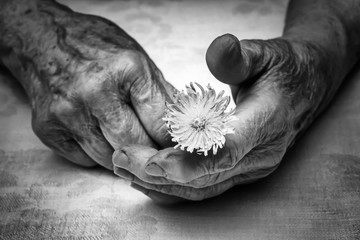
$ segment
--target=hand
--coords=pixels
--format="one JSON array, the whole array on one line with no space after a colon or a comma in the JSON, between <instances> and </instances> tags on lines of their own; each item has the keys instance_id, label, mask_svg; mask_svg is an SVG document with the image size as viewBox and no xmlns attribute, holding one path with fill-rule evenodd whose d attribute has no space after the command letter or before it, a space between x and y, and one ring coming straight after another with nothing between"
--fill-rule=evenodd
<instances>
[{"instance_id":1,"label":"hand","mask_svg":"<svg viewBox=\"0 0 360 240\"><path fill-rule=\"evenodd\" d=\"M99 164L113 171L111 158L114 150L125 144L138 143L149 146L168 146L169 139L164 123L160 120L164 111L164 103L173 94L174 88L165 81L161 73L139 44L117 26L109 21L99 17L75 13L63 6L54 2L35 1L31 2L17 0L6 4L0 15L2 39L0 37L1 61L23 84L31 101L33 130L43 143L65 158L84 166L92 166ZM8 15L18 10L19 18ZM30 14L21 14L27 9Z\"/></svg>"},{"instance_id":2,"label":"hand","mask_svg":"<svg viewBox=\"0 0 360 240\"><path fill-rule=\"evenodd\" d=\"M115 173L132 181L133 186L155 200L162 202L175 202L183 199L194 200L200 200L218 195L236 185L251 182L264 177L268 175L276 169L289 146L291 146L296 136L307 127L326 104L334 91L327 83L326 65L326 60L319 49L312 45L305 42L297 42L285 39L261 40L244 40L240 42L233 35L225 35L216 39L210 46L207 52L207 63L212 74L221 81L230 85L236 103L235 116L239 119L233 122L235 134L226 135L226 144L215 156L201 156L176 149L168 148L158 151L154 149L137 145L129 145L116 151L113 157L113 162L115 166Z\"/></svg>"}]
</instances>

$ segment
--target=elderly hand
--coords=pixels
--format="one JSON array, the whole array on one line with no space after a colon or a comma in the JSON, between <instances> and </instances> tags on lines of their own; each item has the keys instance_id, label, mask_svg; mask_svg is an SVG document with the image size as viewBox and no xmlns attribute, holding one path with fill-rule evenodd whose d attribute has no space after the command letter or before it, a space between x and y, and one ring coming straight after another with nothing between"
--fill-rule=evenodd
<instances>
[{"instance_id":1,"label":"elderly hand","mask_svg":"<svg viewBox=\"0 0 360 240\"><path fill-rule=\"evenodd\" d=\"M230 85L236 103L235 116L239 119L232 123L235 130L235 134L226 135L226 144L216 155L202 156L177 149L168 148L158 151L150 147L145 147L138 145L130 145L123 147L115 152L113 159L116 174L132 181L132 186L148 195L152 199L162 202L175 202L183 199L192 200L201 200L218 195L236 185L253 181L265 177L276 169L289 146L293 143L295 137L311 123L314 118L326 104L336 90L328 84L327 78L333 77L326 67L327 62L321 51L314 46L304 42L297 42L284 39L260 40L248 40L238 41L236 37L228 34L216 39L209 47L206 58L209 68L213 75L221 81Z\"/></svg>"},{"instance_id":2,"label":"elderly hand","mask_svg":"<svg viewBox=\"0 0 360 240\"><path fill-rule=\"evenodd\" d=\"M92 166L99 164L109 169L113 169L111 158L114 150L126 144L135 143L151 146L167 146L170 141L165 125L161 120L164 109L164 103L173 93L173 88L163 78L161 73L138 43L113 23L100 17L75 13L66 7L51 1L37 1L16 0L3 2L0 11L0 62L7 67L22 84L31 101L33 130L43 143L65 158L84 166Z\"/></svg>"}]
</instances>

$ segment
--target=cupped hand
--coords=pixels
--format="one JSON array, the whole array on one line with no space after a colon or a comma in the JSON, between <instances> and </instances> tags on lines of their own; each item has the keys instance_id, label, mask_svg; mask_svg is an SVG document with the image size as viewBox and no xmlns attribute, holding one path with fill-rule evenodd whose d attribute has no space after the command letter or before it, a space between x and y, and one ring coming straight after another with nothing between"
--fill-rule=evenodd
<instances>
[{"instance_id":1,"label":"cupped hand","mask_svg":"<svg viewBox=\"0 0 360 240\"><path fill-rule=\"evenodd\" d=\"M232 35L227 34L214 40L207 52L206 59L210 70L215 77L221 81L230 85L236 105L235 114L238 120L231 122L236 134L227 134L225 145L216 155L203 156L176 149L168 148L158 151L150 147L145 147L138 145L129 145L116 151L113 157L114 168L116 174L132 181L132 186L148 195L152 199L160 202L171 203L183 200L201 200L218 195L236 185L250 182L265 177L276 169L289 146L294 142L295 137L309 125L326 103L327 96L330 91L326 84L326 70L321 51L311 44L284 39L260 40L244 40L240 41Z\"/></svg>"}]
</instances>

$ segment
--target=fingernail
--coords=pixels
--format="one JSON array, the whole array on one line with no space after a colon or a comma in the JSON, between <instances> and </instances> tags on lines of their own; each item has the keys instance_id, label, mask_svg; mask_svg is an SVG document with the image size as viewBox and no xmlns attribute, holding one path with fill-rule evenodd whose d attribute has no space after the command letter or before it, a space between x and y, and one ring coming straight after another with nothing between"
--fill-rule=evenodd
<instances>
[{"instance_id":1,"label":"fingernail","mask_svg":"<svg viewBox=\"0 0 360 240\"><path fill-rule=\"evenodd\" d=\"M145 168L145 172L150 175L155 176L162 177L166 177L167 175L165 171L158 165L154 163L152 163L148 164Z\"/></svg>"},{"instance_id":2,"label":"fingernail","mask_svg":"<svg viewBox=\"0 0 360 240\"><path fill-rule=\"evenodd\" d=\"M134 179L134 178L133 174L132 174L125 170L117 167L114 167L114 173L120 177L127 180L133 181Z\"/></svg>"},{"instance_id":3,"label":"fingernail","mask_svg":"<svg viewBox=\"0 0 360 240\"><path fill-rule=\"evenodd\" d=\"M128 168L129 164L129 159L128 157L123 151L119 150L117 151L115 151L113 155L113 164L122 168Z\"/></svg>"},{"instance_id":4,"label":"fingernail","mask_svg":"<svg viewBox=\"0 0 360 240\"><path fill-rule=\"evenodd\" d=\"M149 190L140 186L136 184L132 183L130 186L135 189L141 192L146 195L150 194L149 193Z\"/></svg>"}]
</instances>

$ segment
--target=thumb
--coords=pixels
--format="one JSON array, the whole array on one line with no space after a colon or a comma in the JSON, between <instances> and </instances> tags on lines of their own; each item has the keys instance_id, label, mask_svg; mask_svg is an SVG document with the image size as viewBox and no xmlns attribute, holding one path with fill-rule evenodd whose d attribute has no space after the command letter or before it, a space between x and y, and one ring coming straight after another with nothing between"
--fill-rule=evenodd
<instances>
[{"instance_id":1,"label":"thumb","mask_svg":"<svg viewBox=\"0 0 360 240\"><path fill-rule=\"evenodd\" d=\"M233 34L226 34L216 38L210 45L206 54L206 62L211 73L220 81L232 85L237 85L251 79L252 78L264 71L270 59L270 57L266 50L267 47L263 40L245 40L239 41Z\"/></svg>"}]
</instances>

